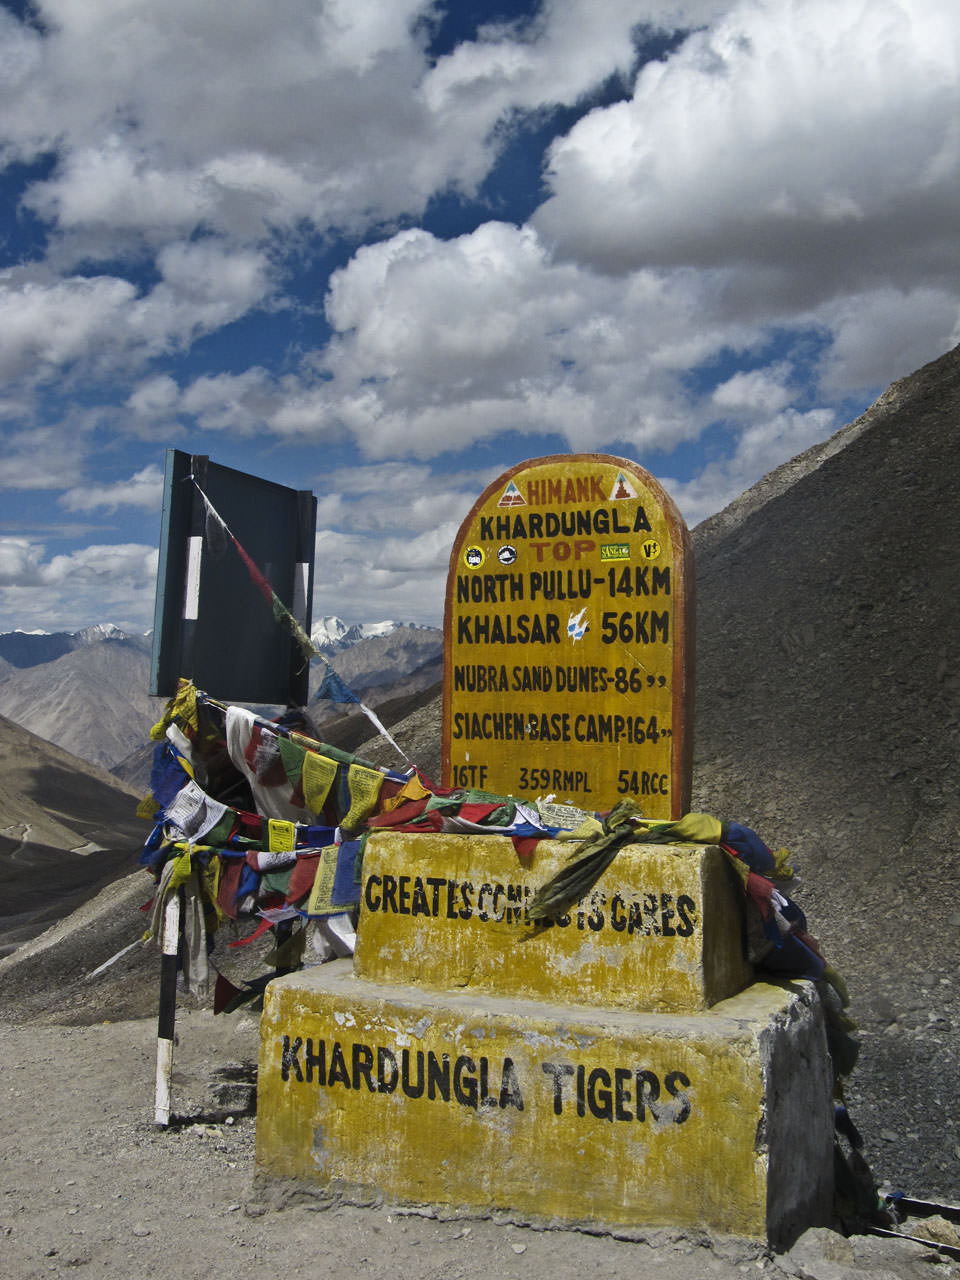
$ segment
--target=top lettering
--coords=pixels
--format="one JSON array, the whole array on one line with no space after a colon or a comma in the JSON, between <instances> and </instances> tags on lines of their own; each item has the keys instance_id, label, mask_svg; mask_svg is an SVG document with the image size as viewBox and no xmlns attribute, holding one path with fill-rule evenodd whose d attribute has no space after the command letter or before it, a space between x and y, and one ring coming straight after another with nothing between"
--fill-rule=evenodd
<instances>
[{"instance_id":1,"label":"top lettering","mask_svg":"<svg viewBox=\"0 0 960 1280\"><path fill-rule=\"evenodd\" d=\"M651 531L651 525L642 505L638 505L631 518L628 511L613 507L557 512L519 512L479 516L479 541L484 542L597 535L632 534Z\"/></svg>"}]
</instances>

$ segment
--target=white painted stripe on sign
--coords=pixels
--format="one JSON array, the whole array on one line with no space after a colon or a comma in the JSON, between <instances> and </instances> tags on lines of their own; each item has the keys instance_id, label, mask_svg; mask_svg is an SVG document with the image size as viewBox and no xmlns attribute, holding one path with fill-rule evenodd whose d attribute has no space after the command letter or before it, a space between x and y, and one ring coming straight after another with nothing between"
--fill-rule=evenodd
<instances>
[{"instance_id":1,"label":"white painted stripe on sign","mask_svg":"<svg viewBox=\"0 0 960 1280\"><path fill-rule=\"evenodd\" d=\"M201 563L203 540L202 536L191 536L188 543L187 570L183 616L185 620L194 620L198 619Z\"/></svg>"},{"instance_id":2,"label":"white painted stripe on sign","mask_svg":"<svg viewBox=\"0 0 960 1280\"><path fill-rule=\"evenodd\" d=\"M309 564L305 562L297 562L295 570L293 599L291 612L297 621L304 625L306 620L306 606L307 586L309 579Z\"/></svg>"}]
</instances>

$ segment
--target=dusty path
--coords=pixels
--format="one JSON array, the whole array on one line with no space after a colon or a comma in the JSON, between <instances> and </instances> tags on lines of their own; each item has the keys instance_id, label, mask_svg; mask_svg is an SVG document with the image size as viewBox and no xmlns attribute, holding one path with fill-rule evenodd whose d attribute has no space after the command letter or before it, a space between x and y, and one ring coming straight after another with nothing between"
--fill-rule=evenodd
<instances>
[{"instance_id":1,"label":"dusty path","mask_svg":"<svg viewBox=\"0 0 960 1280\"><path fill-rule=\"evenodd\" d=\"M6 1024L0 1028L0 1273L10 1280L75 1275L80 1269L105 1280L151 1277L161 1280L196 1276L347 1275L380 1280L453 1280L492 1277L502 1280L545 1280L602 1275L608 1280L633 1280L652 1271L664 1279L807 1276L830 1280L849 1275L923 1277L960 1275L960 1264L934 1264L929 1252L863 1237L849 1242L829 1232L808 1233L790 1254L773 1259L748 1241L703 1242L664 1231L631 1241L562 1230L546 1231L478 1218L446 1219L405 1214L387 1206L326 1205L314 1199L284 1202L254 1183L254 1117L238 1116L233 1123L216 1123L217 1081L256 1057L257 1024L250 1015L182 1011L175 1059L174 1110L195 1120L163 1132L152 1126L155 1021L145 1020L67 1027Z\"/></svg>"}]
</instances>

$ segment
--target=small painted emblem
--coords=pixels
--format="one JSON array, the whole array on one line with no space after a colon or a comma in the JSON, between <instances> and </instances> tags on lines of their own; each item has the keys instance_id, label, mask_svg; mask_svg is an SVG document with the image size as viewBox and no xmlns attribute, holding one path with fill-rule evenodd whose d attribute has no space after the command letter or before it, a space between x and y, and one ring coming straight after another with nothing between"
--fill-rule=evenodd
<instances>
[{"instance_id":1,"label":"small painted emblem","mask_svg":"<svg viewBox=\"0 0 960 1280\"><path fill-rule=\"evenodd\" d=\"M625 500L636 498L637 495L636 491L622 471L619 471L609 499L610 501Z\"/></svg>"},{"instance_id":2,"label":"small painted emblem","mask_svg":"<svg viewBox=\"0 0 960 1280\"><path fill-rule=\"evenodd\" d=\"M574 643L582 639L589 627L589 622L585 619L586 607L577 614L571 614L568 619L567 630L568 635Z\"/></svg>"},{"instance_id":3,"label":"small painted emblem","mask_svg":"<svg viewBox=\"0 0 960 1280\"><path fill-rule=\"evenodd\" d=\"M498 503L498 507L508 507L513 506L526 505L526 501L520 492L515 483L511 480L507 485Z\"/></svg>"},{"instance_id":4,"label":"small painted emblem","mask_svg":"<svg viewBox=\"0 0 960 1280\"><path fill-rule=\"evenodd\" d=\"M466 565L471 568L479 568L485 563L485 553L481 547L475 546L470 546L465 549L463 558Z\"/></svg>"},{"instance_id":5,"label":"small painted emblem","mask_svg":"<svg viewBox=\"0 0 960 1280\"><path fill-rule=\"evenodd\" d=\"M630 556L630 547L628 543L620 543L616 544L601 544L601 562L629 560Z\"/></svg>"}]
</instances>

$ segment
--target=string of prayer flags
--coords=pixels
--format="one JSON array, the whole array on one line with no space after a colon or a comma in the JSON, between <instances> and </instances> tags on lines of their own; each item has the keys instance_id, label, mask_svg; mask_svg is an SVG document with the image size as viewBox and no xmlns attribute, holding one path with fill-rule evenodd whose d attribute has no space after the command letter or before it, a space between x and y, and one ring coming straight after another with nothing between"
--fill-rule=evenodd
<instances>
[{"instance_id":1,"label":"string of prayer flags","mask_svg":"<svg viewBox=\"0 0 960 1280\"><path fill-rule=\"evenodd\" d=\"M167 823L176 828L191 842L199 840L214 830L228 812L227 806L209 797L191 778L173 797L166 806L164 812Z\"/></svg>"}]
</instances>

